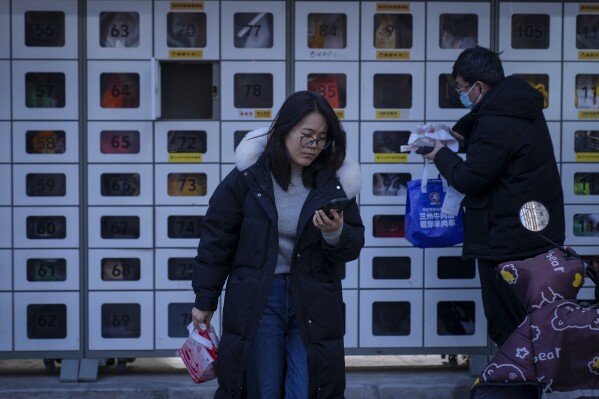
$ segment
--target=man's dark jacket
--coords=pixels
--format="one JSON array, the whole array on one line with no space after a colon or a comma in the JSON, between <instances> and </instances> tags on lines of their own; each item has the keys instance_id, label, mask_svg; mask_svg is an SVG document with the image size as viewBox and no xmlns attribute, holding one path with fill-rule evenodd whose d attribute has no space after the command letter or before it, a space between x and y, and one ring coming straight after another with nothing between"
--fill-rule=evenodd
<instances>
[{"instance_id":1,"label":"man's dark jacket","mask_svg":"<svg viewBox=\"0 0 599 399\"><path fill-rule=\"evenodd\" d=\"M440 149L434 159L435 165L451 186L466 195L462 203L465 207L465 235L463 247L463 257L499 261L528 258L554 247L538 234L529 232L522 227L519 220L519 209L525 203L532 200L539 201L548 208L550 218L549 225L541 234L559 244L564 242L564 211L562 187L551 139L543 113L543 96L524 81L515 77L508 77L489 90L468 114L457 123L454 129L466 138L466 161L446 147Z\"/></svg>"},{"instance_id":2,"label":"man's dark jacket","mask_svg":"<svg viewBox=\"0 0 599 399\"><path fill-rule=\"evenodd\" d=\"M193 274L193 287L196 294L195 306L201 310L215 310L223 285L228 277L224 300L222 334L219 349L217 371L219 387L214 398L236 398L245 397L243 386L245 368L251 343L263 312L274 276L279 248L278 226L271 173L268 163L261 156L266 140L265 129L249 133L236 150L237 167L220 184L211 198L209 208L205 216ZM355 197L360 190L361 178L359 163L347 157L335 176L318 181L307 197L300 214L290 273L290 284L296 318L308 356L309 378L309 398L343 398L345 385L344 342L344 313L340 272L344 263L357 258L364 243L364 228L356 203L344 211L344 224L339 244L331 247L323 239L321 231L314 227L312 220L315 210L324 206L333 198Z\"/></svg>"}]
</instances>

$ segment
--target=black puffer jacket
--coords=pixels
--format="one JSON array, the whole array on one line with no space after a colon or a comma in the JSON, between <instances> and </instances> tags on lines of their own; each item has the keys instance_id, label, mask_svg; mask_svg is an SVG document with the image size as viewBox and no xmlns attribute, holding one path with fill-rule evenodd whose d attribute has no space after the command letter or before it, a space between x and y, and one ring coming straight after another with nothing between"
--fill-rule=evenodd
<instances>
[{"instance_id":1,"label":"black puffer jacket","mask_svg":"<svg viewBox=\"0 0 599 399\"><path fill-rule=\"evenodd\" d=\"M215 398L239 398L245 396L242 387L248 353L265 305L274 274L278 252L277 211L275 207L272 178L269 166L261 156L266 137L250 140L244 140L236 150L237 166L220 184L211 198L209 208L205 216L193 276L193 287L196 294L195 306L202 310L215 310L224 282L228 277L223 311L222 332L218 363L218 388ZM312 219L315 209L325 206L330 199L344 197L353 198L359 192L361 181L359 165L347 157L337 176L318 183L310 192L302 208L298 223L298 232L291 265L290 282L298 324L309 359L309 398L343 398L345 386L344 344L344 317L340 273L343 263L357 258L364 243L364 228L356 204L344 211L344 224L339 244L333 247L326 244L320 231L313 226ZM247 137L259 136L263 131L249 132Z\"/></svg>"},{"instance_id":2,"label":"black puffer jacket","mask_svg":"<svg viewBox=\"0 0 599 399\"><path fill-rule=\"evenodd\" d=\"M554 247L537 234L530 233L521 226L519 220L519 208L526 202L533 200L542 202L549 209L550 219L548 227L541 233L546 237L560 244L564 241L564 209L561 182L550 136L543 113L543 96L524 81L515 77L508 77L491 89L469 113L453 127L467 138L466 161L447 148L443 148L435 155L434 163L450 185L466 195L462 203L465 207L465 237L463 247L463 255L468 258L478 258L499 261L528 258Z\"/></svg>"}]
</instances>

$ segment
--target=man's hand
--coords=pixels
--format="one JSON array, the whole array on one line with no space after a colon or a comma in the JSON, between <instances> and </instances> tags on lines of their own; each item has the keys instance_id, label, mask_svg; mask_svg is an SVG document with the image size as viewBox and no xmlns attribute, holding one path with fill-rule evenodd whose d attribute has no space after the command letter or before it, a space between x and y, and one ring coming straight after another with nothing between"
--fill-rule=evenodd
<instances>
[{"instance_id":1,"label":"man's hand","mask_svg":"<svg viewBox=\"0 0 599 399\"><path fill-rule=\"evenodd\" d=\"M434 161L434 158L436 154L441 148L445 147L445 144L440 140L435 140L435 145L434 149L430 152L422 155L424 159L426 159Z\"/></svg>"}]
</instances>

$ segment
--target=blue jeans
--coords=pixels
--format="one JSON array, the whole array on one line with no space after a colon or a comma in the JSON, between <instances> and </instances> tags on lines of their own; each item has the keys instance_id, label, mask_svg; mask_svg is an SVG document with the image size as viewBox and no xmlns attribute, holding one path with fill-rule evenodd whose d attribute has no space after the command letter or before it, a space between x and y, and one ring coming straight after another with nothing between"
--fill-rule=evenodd
<instances>
[{"instance_id":1,"label":"blue jeans","mask_svg":"<svg viewBox=\"0 0 599 399\"><path fill-rule=\"evenodd\" d=\"M296 321L287 275L283 276L276 275L274 279L261 320L256 333L250 352L246 370L248 399L281 399L284 385L285 399L308 399L308 377L307 354L303 345Z\"/></svg>"}]
</instances>

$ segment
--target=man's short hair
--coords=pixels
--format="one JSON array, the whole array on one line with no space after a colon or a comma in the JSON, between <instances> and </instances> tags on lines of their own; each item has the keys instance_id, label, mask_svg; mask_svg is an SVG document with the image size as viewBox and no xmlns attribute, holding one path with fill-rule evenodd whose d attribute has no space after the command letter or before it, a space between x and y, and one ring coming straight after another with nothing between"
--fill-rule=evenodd
<instances>
[{"instance_id":1,"label":"man's short hair","mask_svg":"<svg viewBox=\"0 0 599 399\"><path fill-rule=\"evenodd\" d=\"M452 75L454 80L459 74L466 83L472 84L477 81L483 82L491 86L493 86L501 82L505 77L501 61L499 58L499 54L481 46L475 46L475 47L464 50L458 57L453 66Z\"/></svg>"}]
</instances>

